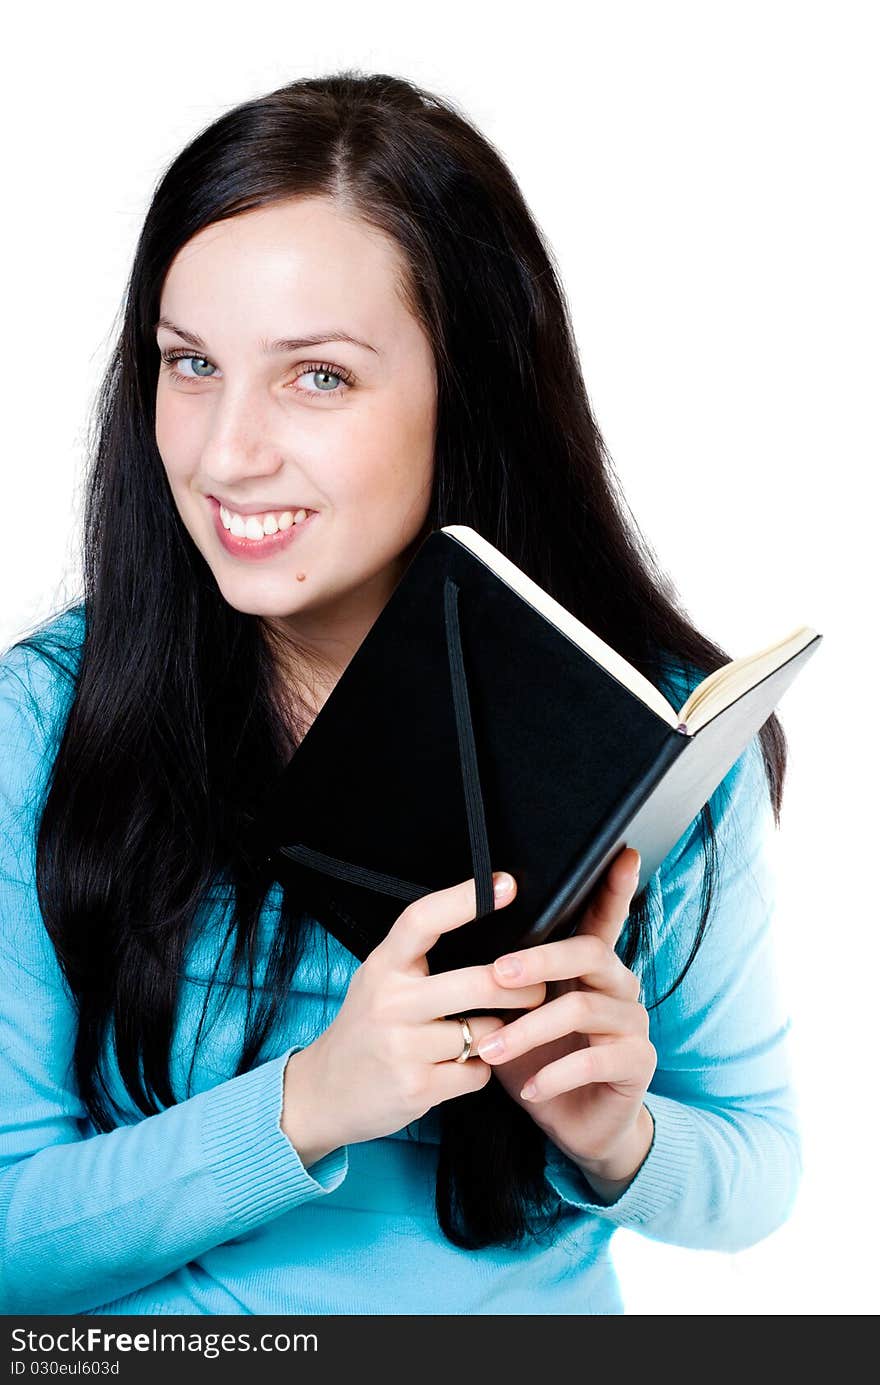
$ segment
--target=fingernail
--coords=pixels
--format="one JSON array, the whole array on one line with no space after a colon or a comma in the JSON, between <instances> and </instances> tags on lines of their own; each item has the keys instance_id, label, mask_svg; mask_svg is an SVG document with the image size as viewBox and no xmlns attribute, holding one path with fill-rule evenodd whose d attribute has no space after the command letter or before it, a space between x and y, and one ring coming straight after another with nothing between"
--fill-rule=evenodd
<instances>
[{"instance_id":1,"label":"fingernail","mask_svg":"<svg viewBox=\"0 0 880 1385\"><path fill-rule=\"evenodd\" d=\"M631 876L634 881L638 879L641 867L641 859L640 854L636 853L635 859L631 866Z\"/></svg>"},{"instance_id":2,"label":"fingernail","mask_svg":"<svg viewBox=\"0 0 880 1385\"><path fill-rule=\"evenodd\" d=\"M537 1091L535 1083L530 1081L523 1088L520 1094L523 1099L531 1099L536 1095Z\"/></svg>"},{"instance_id":3,"label":"fingernail","mask_svg":"<svg viewBox=\"0 0 880 1385\"><path fill-rule=\"evenodd\" d=\"M482 1057L490 1057L499 1055L503 1050L503 1043L498 1039L493 1037L485 1040L480 1043L478 1047L478 1054Z\"/></svg>"},{"instance_id":4,"label":"fingernail","mask_svg":"<svg viewBox=\"0 0 880 1385\"><path fill-rule=\"evenodd\" d=\"M522 975L523 971L523 965L517 958L508 956L496 960L495 967L499 975L506 978L513 978Z\"/></svg>"},{"instance_id":5,"label":"fingernail","mask_svg":"<svg viewBox=\"0 0 880 1385\"><path fill-rule=\"evenodd\" d=\"M500 872L493 875L494 889L495 898L505 897L513 892L514 882L509 873Z\"/></svg>"}]
</instances>

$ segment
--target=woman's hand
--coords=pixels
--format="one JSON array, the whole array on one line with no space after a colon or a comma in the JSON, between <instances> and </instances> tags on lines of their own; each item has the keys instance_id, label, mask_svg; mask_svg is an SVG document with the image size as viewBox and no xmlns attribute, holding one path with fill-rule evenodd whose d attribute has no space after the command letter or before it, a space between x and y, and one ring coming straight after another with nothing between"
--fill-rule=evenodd
<instances>
[{"instance_id":1,"label":"woman's hand","mask_svg":"<svg viewBox=\"0 0 880 1385\"><path fill-rule=\"evenodd\" d=\"M467 1061L455 1062L462 1049L462 1027L456 1016L471 1011L517 1010L542 1003L547 990L543 983L525 983L513 993L486 964L430 975L426 954L442 935L474 919L476 911L476 884L471 880L421 897L409 905L353 975L338 1015L313 1043L291 1055L285 1069L281 1128L297 1149L305 1168L332 1149L394 1133L438 1104L487 1085L493 1071L473 1053ZM475 1044L502 1024L494 1012L473 1015L468 1022ZM501 908L515 898L515 883L509 894L498 892L496 871L496 905Z\"/></svg>"},{"instance_id":2,"label":"woman's hand","mask_svg":"<svg viewBox=\"0 0 880 1385\"><path fill-rule=\"evenodd\" d=\"M628 847L613 861L572 937L510 953L495 961L494 970L501 984L512 989L547 982L546 999L541 1005L512 1019L479 1043L478 1050L509 1094L528 1111L552 1141L606 1192L630 1181L648 1153L653 1135L653 1121L642 1101L656 1068L657 1053L649 1038L648 1012L639 1001L640 981L619 959L613 949L626 920L637 881L638 852ZM501 964L513 960L521 965L517 975L505 975Z\"/></svg>"}]
</instances>

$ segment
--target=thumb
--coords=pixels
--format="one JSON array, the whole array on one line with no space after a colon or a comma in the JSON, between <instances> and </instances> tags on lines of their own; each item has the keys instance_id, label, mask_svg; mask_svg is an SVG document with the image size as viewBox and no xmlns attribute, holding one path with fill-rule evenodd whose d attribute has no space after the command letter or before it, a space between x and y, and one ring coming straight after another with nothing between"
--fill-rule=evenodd
<instances>
[{"instance_id":1,"label":"thumb","mask_svg":"<svg viewBox=\"0 0 880 1385\"><path fill-rule=\"evenodd\" d=\"M638 888L640 859L638 851L634 848L625 847L617 856L600 879L576 929L576 934L594 934L613 948L629 915L632 898Z\"/></svg>"}]
</instances>

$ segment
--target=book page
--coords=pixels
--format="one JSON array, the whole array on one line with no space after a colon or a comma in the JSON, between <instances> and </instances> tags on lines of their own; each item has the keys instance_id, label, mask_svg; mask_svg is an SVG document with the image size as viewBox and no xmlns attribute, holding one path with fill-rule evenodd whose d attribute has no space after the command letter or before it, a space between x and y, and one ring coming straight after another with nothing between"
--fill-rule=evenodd
<instances>
[{"instance_id":1,"label":"book page","mask_svg":"<svg viewBox=\"0 0 880 1385\"><path fill-rule=\"evenodd\" d=\"M707 676L690 695L678 713L678 720L685 724L688 734L694 734L721 711L791 658L816 637L818 633L809 626L803 625L795 628L784 637L756 652L736 659Z\"/></svg>"}]
</instances>

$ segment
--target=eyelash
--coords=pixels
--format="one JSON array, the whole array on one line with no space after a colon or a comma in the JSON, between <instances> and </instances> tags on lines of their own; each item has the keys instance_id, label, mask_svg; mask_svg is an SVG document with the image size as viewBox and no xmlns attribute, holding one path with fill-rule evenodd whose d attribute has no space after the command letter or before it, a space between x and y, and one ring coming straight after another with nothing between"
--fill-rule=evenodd
<instances>
[{"instance_id":1,"label":"eyelash","mask_svg":"<svg viewBox=\"0 0 880 1385\"><path fill-rule=\"evenodd\" d=\"M351 373L337 366L324 362L310 362L305 364L295 379L299 379L301 375L321 372L335 376L343 382L345 388L341 390L329 391L308 390L304 391L309 397L338 397L347 393L354 383L354 378ZM161 359L168 367L172 367L174 361L185 359L197 359L213 365L209 358L181 349L160 352ZM172 379L187 384L196 382L200 377L189 377L172 368L168 372ZM207 379L214 377L201 377Z\"/></svg>"}]
</instances>

